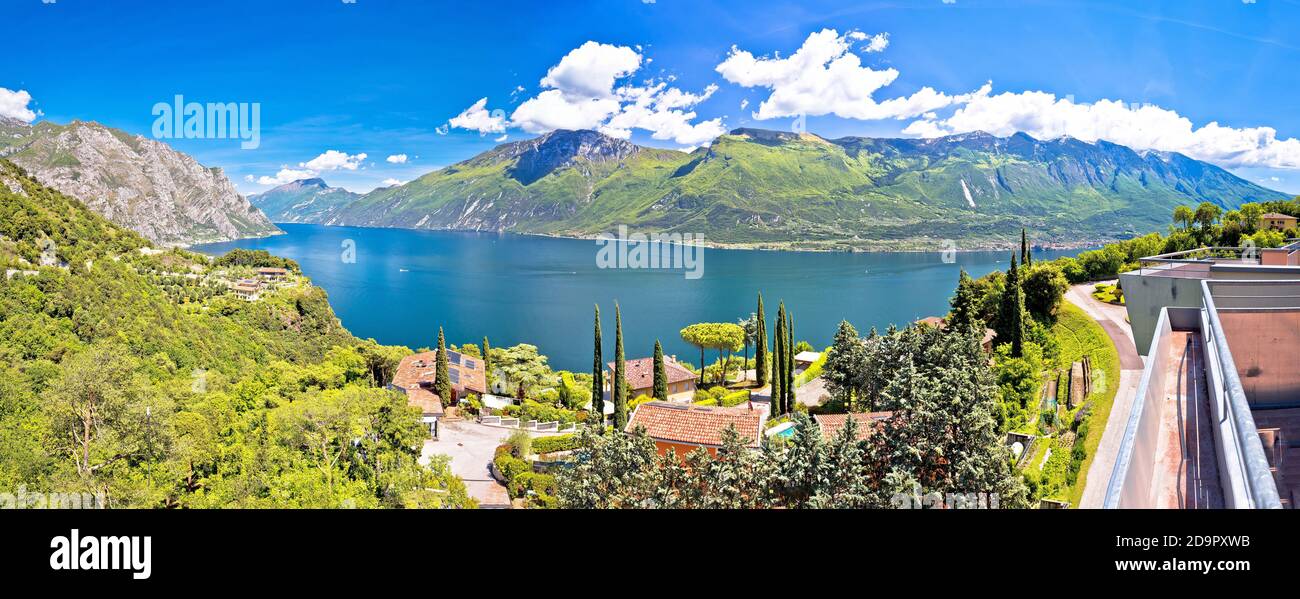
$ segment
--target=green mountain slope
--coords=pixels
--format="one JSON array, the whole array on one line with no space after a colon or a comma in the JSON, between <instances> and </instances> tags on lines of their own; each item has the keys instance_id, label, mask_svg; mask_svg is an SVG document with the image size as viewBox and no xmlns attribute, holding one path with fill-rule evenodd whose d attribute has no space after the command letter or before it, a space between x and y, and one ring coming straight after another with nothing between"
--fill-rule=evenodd
<instances>
[{"instance_id":1,"label":"green mountain slope","mask_svg":"<svg viewBox=\"0 0 1300 599\"><path fill-rule=\"evenodd\" d=\"M403 396L381 388L405 350L356 339L339 324L323 292L300 275L296 264L261 252L237 252L215 260L180 249L164 250L89 210L83 203L38 183L13 163L0 159L0 357L0 488L96 494L110 507L315 507L468 504L462 484L437 463L432 471L416 464L426 431ZM252 276L255 266L290 267L291 282L266 291L257 302L238 300L228 288L231 281Z\"/></svg>"},{"instance_id":2,"label":"green mountain slope","mask_svg":"<svg viewBox=\"0 0 1300 599\"><path fill-rule=\"evenodd\" d=\"M733 245L876 249L933 247L942 240L954 239L963 247L995 247L1008 243L1022 225L1032 229L1038 242L1072 244L1121 238L1165 227L1173 206L1209 201L1230 209L1244 202L1287 198L1222 170L1177 154L1143 153L1105 142L1089 143L1067 138L1042 142L1022 134L1004 138L978 133L929 140L854 138L828 140L815 136L741 128L690 154L638 146L591 131L557 131L535 139L505 144L471 159L428 174L405 185L377 190L310 222L339 225L508 231L589 237L625 225L636 231L694 232L713 242Z\"/></svg>"}]
</instances>

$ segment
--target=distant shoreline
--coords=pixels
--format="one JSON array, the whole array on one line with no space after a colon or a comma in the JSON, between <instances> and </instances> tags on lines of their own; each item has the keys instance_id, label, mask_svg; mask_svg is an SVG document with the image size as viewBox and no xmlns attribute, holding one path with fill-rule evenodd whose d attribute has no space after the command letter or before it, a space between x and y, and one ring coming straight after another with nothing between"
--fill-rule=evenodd
<instances>
[{"instance_id":1,"label":"distant shoreline","mask_svg":"<svg viewBox=\"0 0 1300 599\"><path fill-rule=\"evenodd\" d=\"M944 239L932 240L933 249L922 249L918 247L927 242L926 238L916 238L909 240L902 240L897 244L889 242L871 247L848 246L849 240L819 242L727 243L704 241L701 246L709 249L825 253L941 253L948 250L962 253L1019 250L1019 238L1007 243L967 244L958 239L953 241L959 246L950 250L943 247ZM599 235L566 235L546 233L446 228L418 228L387 226L338 225L306 222L273 222L278 227L285 225L308 225L324 227L435 232L490 234L589 241L597 241ZM1033 243L1032 249L1040 251L1072 250L1097 248L1120 239L1097 239L1072 242ZM819 243L825 247L799 245L792 247L788 244ZM273 235L243 237L249 239L269 237ZM186 247L211 244L207 242Z\"/></svg>"}]
</instances>

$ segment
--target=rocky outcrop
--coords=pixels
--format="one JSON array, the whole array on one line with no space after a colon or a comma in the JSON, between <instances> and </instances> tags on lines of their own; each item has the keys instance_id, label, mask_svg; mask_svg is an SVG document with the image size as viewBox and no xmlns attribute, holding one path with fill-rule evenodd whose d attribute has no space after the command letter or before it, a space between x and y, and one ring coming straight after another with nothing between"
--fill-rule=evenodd
<instances>
[{"instance_id":1,"label":"rocky outcrop","mask_svg":"<svg viewBox=\"0 0 1300 599\"><path fill-rule=\"evenodd\" d=\"M156 243L167 245L187 245L269 235L280 232L265 215L242 196L219 168L211 168L161 142L91 122L75 121L65 126L42 121L34 126L10 119L0 120L0 155L18 164L42 183L83 201L90 209Z\"/></svg>"}]
</instances>

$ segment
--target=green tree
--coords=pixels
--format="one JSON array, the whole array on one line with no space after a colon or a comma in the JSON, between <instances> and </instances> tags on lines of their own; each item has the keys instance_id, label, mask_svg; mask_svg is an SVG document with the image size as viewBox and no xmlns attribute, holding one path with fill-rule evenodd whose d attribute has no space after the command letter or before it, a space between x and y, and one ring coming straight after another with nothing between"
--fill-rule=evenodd
<instances>
[{"instance_id":1,"label":"green tree","mask_svg":"<svg viewBox=\"0 0 1300 599\"><path fill-rule=\"evenodd\" d=\"M822 377L832 397L842 403L849 412L856 410L855 398L864 395L866 387L868 358L867 349L855 328L847 321L841 321L839 325L824 365Z\"/></svg>"},{"instance_id":2,"label":"green tree","mask_svg":"<svg viewBox=\"0 0 1300 599\"><path fill-rule=\"evenodd\" d=\"M1003 292L999 320L998 339L1011 344L1013 356L1018 357L1023 353L1024 329L1024 297L1020 282L1020 271L1015 256L1012 256L1011 264L1006 276L1006 286Z\"/></svg>"},{"instance_id":3,"label":"green tree","mask_svg":"<svg viewBox=\"0 0 1300 599\"><path fill-rule=\"evenodd\" d=\"M1203 233L1208 233L1209 229L1216 223L1222 213L1222 209L1218 206L1209 202L1201 202L1195 210L1193 219L1199 226Z\"/></svg>"},{"instance_id":4,"label":"green tree","mask_svg":"<svg viewBox=\"0 0 1300 599\"><path fill-rule=\"evenodd\" d=\"M756 344L759 331L758 318L756 313L752 313L748 318L740 319L738 324L742 329L744 333L743 342L745 354L742 369L744 375L742 380L747 380L748 376L749 346Z\"/></svg>"},{"instance_id":5,"label":"green tree","mask_svg":"<svg viewBox=\"0 0 1300 599\"><path fill-rule=\"evenodd\" d=\"M783 355L786 362L783 369L783 373L786 379L782 386L785 397L782 402L782 406L786 413L793 412L796 395L796 390L793 385L794 377L794 334L793 315L786 311L787 320L785 330L786 337Z\"/></svg>"},{"instance_id":6,"label":"green tree","mask_svg":"<svg viewBox=\"0 0 1300 599\"><path fill-rule=\"evenodd\" d=\"M1190 207L1184 205L1180 205L1174 208L1172 220L1173 219L1174 224L1179 225L1185 231L1189 229L1191 225L1195 220L1195 214Z\"/></svg>"},{"instance_id":7,"label":"green tree","mask_svg":"<svg viewBox=\"0 0 1300 599\"><path fill-rule=\"evenodd\" d=\"M483 366L485 374L485 382L490 390L493 381L494 375L491 358L491 347L487 336L483 336L482 353Z\"/></svg>"},{"instance_id":8,"label":"green tree","mask_svg":"<svg viewBox=\"0 0 1300 599\"><path fill-rule=\"evenodd\" d=\"M959 272L959 279L954 296L950 300L951 310L946 320L946 325L960 329L973 326L982 320L980 314L980 292L974 281L962 267Z\"/></svg>"},{"instance_id":9,"label":"green tree","mask_svg":"<svg viewBox=\"0 0 1300 599\"><path fill-rule=\"evenodd\" d=\"M602 344L599 306L596 304L594 320L594 352L592 376L592 414L598 423L603 422L604 395L604 383L603 379L605 367L602 356Z\"/></svg>"},{"instance_id":10,"label":"green tree","mask_svg":"<svg viewBox=\"0 0 1300 599\"><path fill-rule=\"evenodd\" d=\"M1038 320L1048 322L1055 318L1056 312L1069 288L1069 283L1057 265L1047 262L1020 269L1025 273L1021 286L1023 293L1025 309Z\"/></svg>"},{"instance_id":11,"label":"green tree","mask_svg":"<svg viewBox=\"0 0 1300 599\"><path fill-rule=\"evenodd\" d=\"M663 401L668 401L668 384L663 352L660 342L657 339L654 346L653 359L653 365L654 369L653 378L653 398Z\"/></svg>"},{"instance_id":12,"label":"green tree","mask_svg":"<svg viewBox=\"0 0 1300 599\"><path fill-rule=\"evenodd\" d=\"M768 341L766 323L762 296L759 292L758 297L756 318L757 322L757 332L755 344L755 360L756 382L760 387L766 385L768 381Z\"/></svg>"},{"instance_id":13,"label":"green tree","mask_svg":"<svg viewBox=\"0 0 1300 599\"><path fill-rule=\"evenodd\" d=\"M449 406L454 404L452 387L449 374L449 362L443 329L439 327L437 346L434 391L440 398L443 403Z\"/></svg>"},{"instance_id":14,"label":"green tree","mask_svg":"<svg viewBox=\"0 0 1300 599\"><path fill-rule=\"evenodd\" d=\"M628 391L626 379L626 371L623 340L621 325L621 309L616 301L616 328L615 351L615 365L613 379L614 424L617 430L622 430L626 427L628 415Z\"/></svg>"},{"instance_id":15,"label":"green tree","mask_svg":"<svg viewBox=\"0 0 1300 599\"><path fill-rule=\"evenodd\" d=\"M778 306L774 344L772 383L770 394L772 415L780 415L786 412L783 402L785 398L784 387L786 380L783 372L786 361L784 355L785 349L784 342L786 337L785 332L786 321L783 301Z\"/></svg>"},{"instance_id":16,"label":"green tree","mask_svg":"<svg viewBox=\"0 0 1300 599\"><path fill-rule=\"evenodd\" d=\"M1021 263L1028 267L1032 263L1031 249L1028 242L1027 237L1026 229L1022 227L1021 238Z\"/></svg>"}]
</instances>

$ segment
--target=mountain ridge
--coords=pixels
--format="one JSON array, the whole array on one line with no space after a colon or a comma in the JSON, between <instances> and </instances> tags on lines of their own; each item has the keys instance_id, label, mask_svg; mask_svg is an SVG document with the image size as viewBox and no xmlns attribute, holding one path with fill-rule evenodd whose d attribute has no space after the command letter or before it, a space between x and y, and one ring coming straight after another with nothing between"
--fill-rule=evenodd
<instances>
[{"instance_id":1,"label":"mountain ridge","mask_svg":"<svg viewBox=\"0 0 1300 599\"><path fill-rule=\"evenodd\" d=\"M0 122L0 157L14 162L44 184L83 201L91 210L162 245L186 245L276 234L281 232L241 194L218 167L205 167L192 157L162 142L89 121L74 120L64 126L47 121L31 124L4 118Z\"/></svg>"},{"instance_id":2,"label":"mountain ridge","mask_svg":"<svg viewBox=\"0 0 1300 599\"><path fill-rule=\"evenodd\" d=\"M923 249L950 242L964 249L1003 247L1023 226L1033 230L1039 244L1078 245L1117 239L1164 228L1173 206L1209 201L1229 210L1244 202L1289 198L1211 165L1176 153L1139 152L1111 142L1060 138L1042 141L1020 132L1003 138L982 131L938 138L822 137L814 134L739 128L690 153L642 146L593 131L555 131L533 139L506 143L398 186L373 190L317 218L305 215L297 221L331 225L506 231L587 238L625 225L641 232L693 232L718 245L823 249Z\"/></svg>"}]
</instances>

